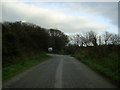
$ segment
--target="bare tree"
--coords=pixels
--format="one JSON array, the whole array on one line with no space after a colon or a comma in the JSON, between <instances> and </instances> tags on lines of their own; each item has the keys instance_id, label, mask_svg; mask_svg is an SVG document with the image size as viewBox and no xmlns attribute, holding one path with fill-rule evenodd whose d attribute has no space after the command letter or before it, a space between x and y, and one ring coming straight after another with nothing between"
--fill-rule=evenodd
<instances>
[{"instance_id":1,"label":"bare tree","mask_svg":"<svg viewBox=\"0 0 120 90\"><path fill-rule=\"evenodd\" d=\"M108 32L106 32L102 35L96 35L98 34L93 31L89 31L91 32L87 32L83 34L75 34L77 35L70 36L70 44L74 44L78 46L87 46L85 47L90 46L97 46L99 45L97 44L102 45L105 43L106 45L111 44L117 45L120 44L120 36L119 36L116 34L112 34Z\"/></svg>"},{"instance_id":2,"label":"bare tree","mask_svg":"<svg viewBox=\"0 0 120 90\"><path fill-rule=\"evenodd\" d=\"M97 34L93 31L89 31L91 32L88 32L89 37L89 41L94 45L92 46L97 46L98 45L97 42Z\"/></svg>"},{"instance_id":3,"label":"bare tree","mask_svg":"<svg viewBox=\"0 0 120 90\"><path fill-rule=\"evenodd\" d=\"M95 32L91 31L90 32L83 34L77 34L73 36L71 40L73 40L74 44L78 45L79 46L89 46L94 45L92 46L97 46L97 34Z\"/></svg>"},{"instance_id":4,"label":"bare tree","mask_svg":"<svg viewBox=\"0 0 120 90\"><path fill-rule=\"evenodd\" d=\"M73 36L72 39L74 43L75 44L79 46L83 46L83 42L82 35L81 34L77 34Z\"/></svg>"},{"instance_id":5,"label":"bare tree","mask_svg":"<svg viewBox=\"0 0 120 90\"><path fill-rule=\"evenodd\" d=\"M107 32L106 32L103 34L105 45L109 44L108 43L108 42L110 39L112 35L111 33Z\"/></svg>"},{"instance_id":6,"label":"bare tree","mask_svg":"<svg viewBox=\"0 0 120 90\"><path fill-rule=\"evenodd\" d=\"M90 46L89 33L84 33L86 34L82 35L82 38L81 36L84 46Z\"/></svg>"},{"instance_id":7,"label":"bare tree","mask_svg":"<svg viewBox=\"0 0 120 90\"><path fill-rule=\"evenodd\" d=\"M120 45L120 35L118 35L118 45Z\"/></svg>"},{"instance_id":8,"label":"bare tree","mask_svg":"<svg viewBox=\"0 0 120 90\"><path fill-rule=\"evenodd\" d=\"M102 45L102 37L100 35L98 39L99 39L99 45Z\"/></svg>"},{"instance_id":9,"label":"bare tree","mask_svg":"<svg viewBox=\"0 0 120 90\"><path fill-rule=\"evenodd\" d=\"M116 45L118 44L119 40L119 38L117 34L112 34L110 39L111 43L111 44Z\"/></svg>"}]
</instances>

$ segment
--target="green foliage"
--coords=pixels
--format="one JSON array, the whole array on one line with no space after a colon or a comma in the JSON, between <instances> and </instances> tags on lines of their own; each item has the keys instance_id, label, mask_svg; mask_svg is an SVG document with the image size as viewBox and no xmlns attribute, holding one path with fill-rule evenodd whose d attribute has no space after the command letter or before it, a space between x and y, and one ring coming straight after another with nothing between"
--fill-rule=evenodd
<instances>
[{"instance_id":1,"label":"green foliage","mask_svg":"<svg viewBox=\"0 0 120 90\"><path fill-rule=\"evenodd\" d=\"M62 32L62 31L55 29L50 29L49 31L50 39L49 43L50 47L53 47L53 52L56 53L61 52L67 44L69 42L68 38L69 37Z\"/></svg>"},{"instance_id":2,"label":"green foliage","mask_svg":"<svg viewBox=\"0 0 120 90\"><path fill-rule=\"evenodd\" d=\"M41 53L41 54L29 56L25 56L20 58L16 58L16 61L20 61L14 64L10 64L3 68L2 76L4 77L2 77L3 81L4 81L12 77L25 70L40 63L44 61L49 60L47 59L51 57L49 56L48 56L43 53Z\"/></svg>"},{"instance_id":3,"label":"green foliage","mask_svg":"<svg viewBox=\"0 0 120 90\"><path fill-rule=\"evenodd\" d=\"M3 46L2 44L3 52L3 67L11 63L11 64L19 62L19 61L16 60L17 57L19 57L23 56L27 54L29 55L34 54L36 54L42 51L47 51L48 47L53 47L54 52L58 52L63 50L64 46L68 43L68 39L67 35L66 35L62 32L58 30L54 29L50 29L50 30L43 28L34 24L29 23L15 22L6 22L2 23L2 28L3 34L2 32Z\"/></svg>"},{"instance_id":4,"label":"green foliage","mask_svg":"<svg viewBox=\"0 0 120 90\"><path fill-rule=\"evenodd\" d=\"M119 46L115 45L106 45L108 46L101 45L103 46L91 47L83 47L79 48L73 56L74 56L80 60L85 63L92 68L99 71L100 72L105 75L109 77L113 80L120 82L120 69L119 65L120 63L120 59L118 55Z\"/></svg>"},{"instance_id":5,"label":"green foliage","mask_svg":"<svg viewBox=\"0 0 120 90\"><path fill-rule=\"evenodd\" d=\"M48 47L49 35L47 32L47 30L36 25L28 23L17 22L11 23L13 22L4 22L2 25L2 31L3 31L2 35L3 45L2 44L3 52L3 66L5 66L10 63L12 64L13 63L20 62L15 59L13 59L18 57L19 57L19 58L24 55L34 53L34 54L38 53L42 51L46 51Z\"/></svg>"}]
</instances>

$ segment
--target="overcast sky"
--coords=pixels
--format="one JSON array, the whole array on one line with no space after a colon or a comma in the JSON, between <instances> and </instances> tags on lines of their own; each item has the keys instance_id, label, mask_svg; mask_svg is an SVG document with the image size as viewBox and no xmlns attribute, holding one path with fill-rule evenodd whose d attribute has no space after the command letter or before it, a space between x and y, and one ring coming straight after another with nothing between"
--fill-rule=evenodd
<instances>
[{"instance_id":1,"label":"overcast sky","mask_svg":"<svg viewBox=\"0 0 120 90\"><path fill-rule=\"evenodd\" d=\"M118 3L116 2L73 2L37 2L33 1L29 2L28 1L26 2L22 0L16 1L18 0L10 1L12 2L8 2L5 0L4 1L2 4L2 18L0 18L0 21L15 21L19 20L33 23L45 28L56 28L68 34L71 34L85 32L92 30L96 32L101 33L105 31L108 31L113 33L117 33L118 31Z\"/></svg>"}]
</instances>

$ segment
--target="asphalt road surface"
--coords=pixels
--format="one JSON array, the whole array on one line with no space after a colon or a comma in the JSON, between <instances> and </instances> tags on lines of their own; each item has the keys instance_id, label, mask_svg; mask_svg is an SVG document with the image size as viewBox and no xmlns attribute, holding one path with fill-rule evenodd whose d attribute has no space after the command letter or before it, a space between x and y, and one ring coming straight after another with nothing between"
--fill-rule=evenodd
<instances>
[{"instance_id":1,"label":"asphalt road surface","mask_svg":"<svg viewBox=\"0 0 120 90\"><path fill-rule=\"evenodd\" d=\"M16 76L9 80L5 83L3 84L3 88L116 88L116 86L115 86L109 82L104 78L97 73L92 70L87 66L82 63L76 59L72 57L64 55L62 55L48 54L52 56L53 57L49 60L44 62L43 63L31 68L32 69L27 70L24 72Z\"/></svg>"}]
</instances>

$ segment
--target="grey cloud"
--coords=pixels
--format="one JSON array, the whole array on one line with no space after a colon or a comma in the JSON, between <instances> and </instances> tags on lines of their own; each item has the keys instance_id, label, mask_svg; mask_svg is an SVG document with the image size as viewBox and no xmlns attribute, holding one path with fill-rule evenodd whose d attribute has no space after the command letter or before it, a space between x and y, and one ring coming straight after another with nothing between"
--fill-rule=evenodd
<instances>
[{"instance_id":1,"label":"grey cloud","mask_svg":"<svg viewBox=\"0 0 120 90\"><path fill-rule=\"evenodd\" d=\"M76 11L77 12L82 10L83 12L83 10L91 14L98 15L100 15L104 18L109 19L110 22L115 25L118 25L118 3L116 2L90 2L82 3L84 2L80 3L72 3L71 6L71 8L72 6L71 11Z\"/></svg>"},{"instance_id":2,"label":"grey cloud","mask_svg":"<svg viewBox=\"0 0 120 90\"><path fill-rule=\"evenodd\" d=\"M118 2L120 0L21 0L19 1L26 2ZM13 2L14 0L7 0L7 3L9 1L9 2ZM6 1L6 0L2 0L5 1Z\"/></svg>"},{"instance_id":3,"label":"grey cloud","mask_svg":"<svg viewBox=\"0 0 120 90\"><path fill-rule=\"evenodd\" d=\"M66 15L63 13L52 10L42 8L38 8L33 6L32 7L28 5L21 3L3 3L3 7L2 11L3 17L3 21L10 21L23 20L29 22L31 22L46 28L56 28L60 29L66 33L83 32L90 30L96 30L98 32L104 31L107 27L107 26L100 24L96 24L91 21L92 18L77 16L72 16Z\"/></svg>"}]
</instances>

